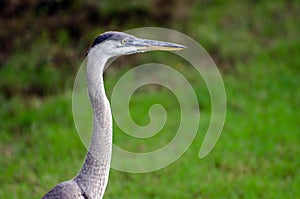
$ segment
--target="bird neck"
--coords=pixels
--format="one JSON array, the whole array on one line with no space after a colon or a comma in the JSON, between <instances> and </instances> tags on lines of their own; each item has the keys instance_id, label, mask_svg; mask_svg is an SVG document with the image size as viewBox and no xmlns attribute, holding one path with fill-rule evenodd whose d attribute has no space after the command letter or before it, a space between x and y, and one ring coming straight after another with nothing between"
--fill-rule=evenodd
<instances>
[{"instance_id":1,"label":"bird neck","mask_svg":"<svg viewBox=\"0 0 300 199\"><path fill-rule=\"evenodd\" d=\"M86 70L87 76L87 81L89 98L93 109L93 130L92 137L89 148L89 152L96 156L97 159L102 160L104 155L105 157L111 150L112 140L112 117L110 105L105 92L103 74L105 64L108 60L105 56L98 55L96 58L92 57L92 58L88 57Z\"/></svg>"},{"instance_id":2,"label":"bird neck","mask_svg":"<svg viewBox=\"0 0 300 199\"><path fill-rule=\"evenodd\" d=\"M75 178L78 184L89 198L95 198L99 199L102 198L107 184L110 166L112 150L112 118L110 105L105 93L103 77L104 66L108 59L107 59L100 54L95 57L88 55L86 68L88 91L90 100L93 110L93 128L92 137L87 155L84 163L79 173Z\"/></svg>"}]
</instances>

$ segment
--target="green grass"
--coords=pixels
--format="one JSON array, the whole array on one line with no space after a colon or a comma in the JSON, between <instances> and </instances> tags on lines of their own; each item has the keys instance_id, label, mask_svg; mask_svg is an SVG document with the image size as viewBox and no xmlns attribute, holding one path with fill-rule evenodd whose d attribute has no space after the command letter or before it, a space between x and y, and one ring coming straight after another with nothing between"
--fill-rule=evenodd
<instances>
[{"instance_id":1,"label":"green grass","mask_svg":"<svg viewBox=\"0 0 300 199\"><path fill-rule=\"evenodd\" d=\"M211 154L201 161L197 157L203 136L199 134L190 148L180 159L170 166L159 171L146 174L128 174L112 170L105 198L167 198L294 198L300 194L296 185L300 183L299 168L300 162L297 157L300 151L298 146L300 137L299 126L295 112L299 106L299 94L300 90L297 84L298 75L285 67L274 67L267 71L273 78L265 77L264 73L256 69L262 66L257 63L255 67L248 65L246 70L240 71L241 78L234 75L228 75L224 77L228 98L228 108L226 124L222 136ZM83 160L85 151L72 124L70 92L65 94L43 100L31 99L29 104L24 105L21 99L15 99L5 105L5 109L1 109L1 117L7 121L2 125L1 142L1 182L1 198L28 198L34 196L38 198L56 183L70 178L75 175ZM139 150L141 142L124 137L119 129L115 127L115 140L133 150ZM133 101L139 108L143 109L158 100L149 96L149 90L136 96ZM169 99L165 90L155 91L155 96L166 96L160 100ZM145 118L143 113L132 111L133 118ZM209 111L201 111L204 121L209 117ZM176 122L168 125L169 131L176 130ZM206 122L201 123L200 133L207 127ZM155 140L151 142L143 142L145 146L156 144ZM139 100L139 95L143 96L144 100ZM170 116L176 119L176 114ZM270 61L270 65L277 64ZM205 94L205 89L200 89Z\"/></svg>"},{"instance_id":2,"label":"green grass","mask_svg":"<svg viewBox=\"0 0 300 199\"><path fill-rule=\"evenodd\" d=\"M104 198L129 198L133 199L148 198L181 198L217 199L252 198L299 198L300 170L299 148L300 130L299 115L300 99L299 76L300 68L299 15L294 11L299 9L299 3L274 3L267 1L252 5L246 1L239 3L232 1L226 4L219 1L215 6L207 2L194 4L187 31L201 43L212 55L216 55L217 64L222 68L228 103L226 121L221 137L212 152L202 160L197 158L210 117L210 102L208 93L202 80L187 67L181 72L192 82L201 106L201 118L199 132L192 145L182 157L171 165L161 170L144 174L132 174L111 170L109 182ZM72 178L80 168L86 152L74 127L71 109L71 83L74 73L66 75L66 66L62 67L64 72L60 74L60 68L51 68L51 61L39 55L46 56L45 43L39 45L39 38L30 51L19 51L11 56L0 70L0 101L1 105L0 114L0 198L39 198L57 183ZM165 89L150 89L146 87L135 94L131 102L131 115L138 124L147 124L149 107L153 104L159 102L165 106L169 113L169 117L163 132L148 140L133 139L125 135L115 124L114 129L114 141L119 145L134 151L148 151L166 143L172 138L172 132L176 131L178 124L178 104L173 95ZM109 94L117 79L124 73L125 69L108 71L106 78L106 86ZM30 95L27 90L37 90L42 89L42 95Z\"/></svg>"}]
</instances>

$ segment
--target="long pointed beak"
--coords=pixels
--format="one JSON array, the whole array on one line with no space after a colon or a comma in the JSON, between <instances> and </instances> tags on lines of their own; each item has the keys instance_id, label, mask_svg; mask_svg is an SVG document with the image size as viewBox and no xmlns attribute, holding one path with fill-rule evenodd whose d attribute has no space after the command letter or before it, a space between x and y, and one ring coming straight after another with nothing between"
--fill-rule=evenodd
<instances>
[{"instance_id":1,"label":"long pointed beak","mask_svg":"<svg viewBox=\"0 0 300 199\"><path fill-rule=\"evenodd\" d=\"M186 47L182 45L173 43L160 41L154 40L142 39L138 38L134 40L133 40L131 44L131 45L136 47L138 50L138 51L142 52L158 50L165 51L177 51L185 49Z\"/></svg>"}]
</instances>

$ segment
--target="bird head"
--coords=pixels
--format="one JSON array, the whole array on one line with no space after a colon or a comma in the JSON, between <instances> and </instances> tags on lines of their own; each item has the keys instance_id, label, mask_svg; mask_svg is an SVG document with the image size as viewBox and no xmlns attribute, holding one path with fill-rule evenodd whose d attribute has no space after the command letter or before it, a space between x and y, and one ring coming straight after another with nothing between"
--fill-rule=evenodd
<instances>
[{"instance_id":1,"label":"bird head","mask_svg":"<svg viewBox=\"0 0 300 199\"><path fill-rule=\"evenodd\" d=\"M139 38L122 32L111 31L102 34L97 37L94 41L87 55L95 53L99 53L104 54L108 57L112 57L131 54L157 50L168 51L177 51L186 48L185 46L168 42L159 41Z\"/></svg>"}]
</instances>

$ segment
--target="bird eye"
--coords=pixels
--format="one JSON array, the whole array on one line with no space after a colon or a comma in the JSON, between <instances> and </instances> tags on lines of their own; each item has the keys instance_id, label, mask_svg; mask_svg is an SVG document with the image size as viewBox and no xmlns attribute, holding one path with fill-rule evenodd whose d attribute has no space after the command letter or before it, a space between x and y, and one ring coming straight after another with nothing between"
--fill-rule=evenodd
<instances>
[{"instance_id":1,"label":"bird eye","mask_svg":"<svg viewBox=\"0 0 300 199\"><path fill-rule=\"evenodd\" d=\"M124 38L121 42L123 45L127 43L127 40L125 39Z\"/></svg>"}]
</instances>

